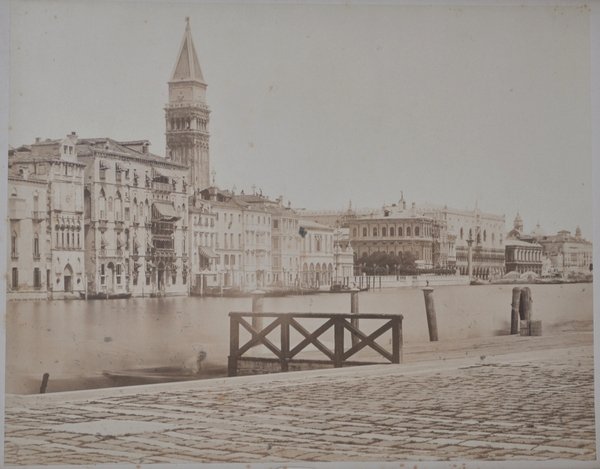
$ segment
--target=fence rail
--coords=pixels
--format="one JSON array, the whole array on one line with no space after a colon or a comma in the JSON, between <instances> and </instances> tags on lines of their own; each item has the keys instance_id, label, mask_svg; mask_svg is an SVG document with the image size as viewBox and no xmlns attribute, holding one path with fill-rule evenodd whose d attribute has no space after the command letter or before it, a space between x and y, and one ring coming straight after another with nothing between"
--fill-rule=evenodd
<instances>
[{"instance_id":1,"label":"fence rail","mask_svg":"<svg viewBox=\"0 0 600 469\"><path fill-rule=\"evenodd\" d=\"M348 360L365 347L369 347L391 363L400 363L402 359L402 324L403 316L399 314L342 314L320 313L272 313L230 312L230 351L228 363L228 376L237 376L239 361L250 360L279 362L281 372L287 371L297 355L311 344L324 355L328 360L301 360L305 363L332 365L338 367L368 363L362 362L352 362ZM358 324L359 319L369 319L386 321L373 332L368 334L359 329ZM262 357L243 357L249 350L261 344L273 353L274 358L266 359ZM392 350L388 351L375 341L375 340L390 329L392 333ZM312 332L297 321L304 318L326 320ZM334 334L334 346L333 351L318 339L332 327ZM290 333L293 329L304 338L296 345L291 348ZM266 337L278 328L280 329L279 344L275 344ZM251 335L250 341L240 345L240 329L248 331ZM346 329L354 339L346 351L344 339ZM264 329L259 323L262 319L273 319Z\"/></svg>"}]
</instances>

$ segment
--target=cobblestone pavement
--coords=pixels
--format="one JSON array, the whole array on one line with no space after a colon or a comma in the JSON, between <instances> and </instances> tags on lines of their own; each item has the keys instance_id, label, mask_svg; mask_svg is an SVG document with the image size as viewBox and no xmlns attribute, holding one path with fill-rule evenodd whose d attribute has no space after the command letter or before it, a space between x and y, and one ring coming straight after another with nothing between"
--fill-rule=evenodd
<instances>
[{"instance_id":1,"label":"cobblestone pavement","mask_svg":"<svg viewBox=\"0 0 600 469\"><path fill-rule=\"evenodd\" d=\"M593 376L593 350L590 340L582 344L518 354L396 365L387 365L181 383L106 391L33 396L8 396L6 406L5 461L12 465L125 463L228 462L456 460L546 460L551 459L592 460L596 459Z\"/></svg>"}]
</instances>

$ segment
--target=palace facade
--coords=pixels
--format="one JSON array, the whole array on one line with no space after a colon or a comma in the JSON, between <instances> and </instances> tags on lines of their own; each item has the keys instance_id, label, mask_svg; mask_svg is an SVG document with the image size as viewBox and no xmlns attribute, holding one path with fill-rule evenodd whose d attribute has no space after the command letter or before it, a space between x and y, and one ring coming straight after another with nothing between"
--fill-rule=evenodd
<instances>
[{"instance_id":1,"label":"palace facade","mask_svg":"<svg viewBox=\"0 0 600 469\"><path fill-rule=\"evenodd\" d=\"M448 236L445 220L423 215L414 204L408 210L403 198L398 205L384 206L382 210L372 213L368 216L352 218L348 222L350 241L353 248L356 261L360 263L360 259L375 253L380 252L401 257L407 253L412 254L419 268L428 269L436 267L452 267L455 261L453 255L453 238Z\"/></svg>"},{"instance_id":2,"label":"palace facade","mask_svg":"<svg viewBox=\"0 0 600 469\"><path fill-rule=\"evenodd\" d=\"M10 251L8 258L9 281L6 296L10 299L23 297L34 298L48 295L54 298L78 297L80 292L85 292L84 225L83 188L85 164L79 161L76 156L77 136L73 133L63 139L42 141L38 138L33 145L25 145L9 151L8 168L8 228L10 243L7 243Z\"/></svg>"},{"instance_id":3,"label":"palace facade","mask_svg":"<svg viewBox=\"0 0 600 469\"><path fill-rule=\"evenodd\" d=\"M483 212L477 207L473 210L461 210L447 207L425 206L422 209L423 214L446 224L448 236L453 238L455 251L455 265L462 275L468 274L468 265L469 249L471 249L472 263L472 275L477 278L486 279L503 276L505 269L505 248L504 243L505 221L504 215L499 215Z\"/></svg>"}]
</instances>

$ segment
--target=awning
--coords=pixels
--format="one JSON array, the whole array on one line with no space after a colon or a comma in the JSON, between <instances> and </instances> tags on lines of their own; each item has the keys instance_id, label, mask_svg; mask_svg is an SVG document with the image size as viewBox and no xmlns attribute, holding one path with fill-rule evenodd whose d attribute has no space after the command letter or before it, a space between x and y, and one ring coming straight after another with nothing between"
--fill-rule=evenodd
<instances>
[{"instance_id":1,"label":"awning","mask_svg":"<svg viewBox=\"0 0 600 469\"><path fill-rule=\"evenodd\" d=\"M180 218L175 211L174 207L169 203L165 202L155 201L153 205L156 210L161 218L167 220L174 220Z\"/></svg>"},{"instance_id":2,"label":"awning","mask_svg":"<svg viewBox=\"0 0 600 469\"><path fill-rule=\"evenodd\" d=\"M199 247L199 251L200 255L206 258L217 258L219 257L211 248L207 247Z\"/></svg>"}]
</instances>

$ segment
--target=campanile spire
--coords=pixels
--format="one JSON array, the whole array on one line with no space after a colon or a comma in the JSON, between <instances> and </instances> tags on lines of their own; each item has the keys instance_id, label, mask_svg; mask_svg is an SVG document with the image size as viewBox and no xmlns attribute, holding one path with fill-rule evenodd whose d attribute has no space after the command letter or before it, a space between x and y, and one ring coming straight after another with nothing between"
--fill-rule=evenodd
<instances>
[{"instance_id":1,"label":"campanile spire","mask_svg":"<svg viewBox=\"0 0 600 469\"><path fill-rule=\"evenodd\" d=\"M210 186L209 149L209 137L208 128L210 111L206 103L206 83L204 79L192 37L189 17L187 17L184 33L170 81L168 82L169 92L169 101L165 109L166 113L166 133L167 147L166 152L167 158L179 163L189 166L189 181L195 192Z\"/></svg>"}]
</instances>

